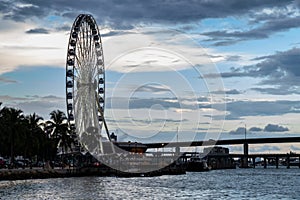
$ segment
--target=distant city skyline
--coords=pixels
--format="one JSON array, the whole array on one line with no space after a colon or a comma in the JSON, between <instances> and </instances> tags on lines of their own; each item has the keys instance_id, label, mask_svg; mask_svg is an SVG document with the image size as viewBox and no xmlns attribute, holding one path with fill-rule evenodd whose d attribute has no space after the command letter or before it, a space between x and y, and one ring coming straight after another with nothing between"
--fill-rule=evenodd
<instances>
[{"instance_id":1,"label":"distant city skyline","mask_svg":"<svg viewBox=\"0 0 300 200\"><path fill-rule=\"evenodd\" d=\"M37 1L1 0L0 7L0 100L4 105L20 108L27 114L35 112L48 120L50 111L58 109L66 112L65 97L65 67L67 48L71 25L79 13L91 13L96 20L102 36L106 74L106 106L105 115L111 131L118 131L121 139L155 140L159 138L174 139L178 126L181 133L179 138L183 140L191 140L195 138L243 138L246 125L248 137L296 136L300 134L300 67L300 3L296 1L252 1L242 2L238 0L222 1L218 0L206 1L118 1L87 1L80 0L72 3L65 1ZM252 146L252 151L300 151L299 144L277 144ZM239 147L230 147L234 151L240 151Z\"/></svg>"}]
</instances>

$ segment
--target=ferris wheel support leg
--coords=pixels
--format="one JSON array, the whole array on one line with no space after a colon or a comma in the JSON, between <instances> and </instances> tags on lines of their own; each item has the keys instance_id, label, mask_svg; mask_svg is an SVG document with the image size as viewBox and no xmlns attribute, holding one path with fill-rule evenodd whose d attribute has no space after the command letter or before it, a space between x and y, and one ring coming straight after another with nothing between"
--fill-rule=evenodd
<instances>
[{"instance_id":1,"label":"ferris wheel support leg","mask_svg":"<svg viewBox=\"0 0 300 200\"><path fill-rule=\"evenodd\" d=\"M100 112L104 125L108 138L111 144L111 147L114 154L115 152L114 144L112 143L108 128L105 120L104 115L101 109L100 110L100 105L98 101L97 100L98 111ZM103 148L103 145L100 146ZM97 93L96 96L97 98Z\"/></svg>"}]
</instances>

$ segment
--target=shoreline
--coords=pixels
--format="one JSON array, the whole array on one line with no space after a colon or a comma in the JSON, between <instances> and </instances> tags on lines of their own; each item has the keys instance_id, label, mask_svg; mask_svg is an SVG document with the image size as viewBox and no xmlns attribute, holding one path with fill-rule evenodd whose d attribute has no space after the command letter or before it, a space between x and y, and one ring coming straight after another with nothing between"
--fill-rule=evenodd
<instances>
[{"instance_id":1,"label":"shoreline","mask_svg":"<svg viewBox=\"0 0 300 200\"><path fill-rule=\"evenodd\" d=\"M48 169L38 168L34 169L4 169L0 170L0 181L11 180L19 180L34 179L38 179L57 178L72 177L80 174L75 173L68 169Z\"/></svg>"},{"instance_id":2,"label":"shoreline","mask_svg":"<svg viewBox=\"0 0 300 200\"><path fill-rule=\"evenodd\" d=\"M0 181L20 180L35 179L61 178L76 177L93 176L97 176L101 177L105 176L126 177L149 177L167 175L179 175L187 173L185 170L179 169L162 168L162 169L150 172L140 173L126 172L120 171L110 168L101 168L89 167L87 168L76 169L71 168L67 168L63 169L59 168L49 169L38 168L28 169L30 168L22 169L0 169Z\"/></svg>"}]
</instances>

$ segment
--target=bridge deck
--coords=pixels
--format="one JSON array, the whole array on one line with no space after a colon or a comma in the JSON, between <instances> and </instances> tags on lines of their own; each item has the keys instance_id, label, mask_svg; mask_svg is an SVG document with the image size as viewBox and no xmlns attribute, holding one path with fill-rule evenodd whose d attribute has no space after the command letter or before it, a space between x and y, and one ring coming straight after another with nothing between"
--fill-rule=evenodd
<instances>
[{"instance_id":1,"label":"bridge deck","mask_svg":"<svg viewBox=\"0 0 300 200\"><path fill-rule=\"evenodd\" d=\"M145 143L143 144L147 146L147 148L154 148L173 147L181 147L198 146L202 146L221 145L231 145L248 143L249 144L255 144L274 143L296 143L300 142L300 137L278 137L276 138L258 138L240 139L220 140L212 140L200 141L184 142L180 142L160 143Z\"/></svg>"}]
</instances>

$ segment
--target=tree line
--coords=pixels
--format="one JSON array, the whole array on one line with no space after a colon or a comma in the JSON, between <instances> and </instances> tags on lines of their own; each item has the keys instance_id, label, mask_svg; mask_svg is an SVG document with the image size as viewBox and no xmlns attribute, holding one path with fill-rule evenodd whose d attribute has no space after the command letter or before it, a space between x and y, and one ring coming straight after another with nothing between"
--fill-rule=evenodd
<instances>
[{"instance_id":1,"label":"tree line","mask_svg":"<svg viewBox=\"0 0 300 200\"><path fill-rule=\"evenodd\" d=\"M12 162L16 156L22 156L31 160L35 158L40 161L54 160L57 154L59 148L61 148L63 153L73 148L75 143L75 134L68 124L66 114L59 110L55 110L50 113L50 120L45 120L34 112L33 114L25 115L22 110L10 107L3 107L0 101L0 156L2 157L11 158Z\"/></svg>"}]
</instances>

